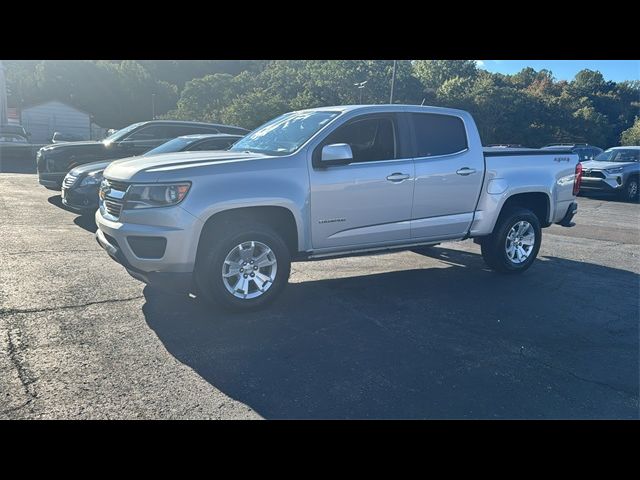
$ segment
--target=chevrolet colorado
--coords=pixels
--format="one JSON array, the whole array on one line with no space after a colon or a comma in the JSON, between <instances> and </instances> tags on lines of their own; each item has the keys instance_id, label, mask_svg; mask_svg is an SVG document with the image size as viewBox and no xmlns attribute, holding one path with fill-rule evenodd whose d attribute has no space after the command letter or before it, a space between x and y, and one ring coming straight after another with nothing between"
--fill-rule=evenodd
<instances>
[{"instance_id":1,"label":"chevrolet colorado","mask_svg":"<svg viewBox=\"0 0 640 480\"><path fill-rule=\"evenodd\" d=\"M555 223L572 227L581 172L578 156L570 152L504 148L483 149L473 117L465 111L436 107L395 105L325 107L287 113L262 125L224 152L201 152L160 155L121 160L106 168L100 192L100 206L96 214L97 242L136 279L176 292L189 292L230 309L242 310L260 307L274 299L287 283L291 261L309 260L387 250L399 250L470 238L480 244L485 263L500 273L521 273L531 266L541 245L541 229Z\"/></svg>"}]
</instances>

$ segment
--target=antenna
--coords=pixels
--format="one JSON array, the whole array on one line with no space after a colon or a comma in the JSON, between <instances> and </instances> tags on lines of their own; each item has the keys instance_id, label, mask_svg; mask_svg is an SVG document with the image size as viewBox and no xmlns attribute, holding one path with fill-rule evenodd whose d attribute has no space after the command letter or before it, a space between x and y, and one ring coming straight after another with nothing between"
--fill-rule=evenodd
<instances>
[{"instance_id":1,"label":"antenna","mask_svg":"<svg viewBox=\"0 0 640 480\"><path fill-rule=\"evenodd\" d=\"M424 97L422 102L421 105L422 106L424 106L425 100L426 102L426 97Z\"/></svg>"}]
</instances>

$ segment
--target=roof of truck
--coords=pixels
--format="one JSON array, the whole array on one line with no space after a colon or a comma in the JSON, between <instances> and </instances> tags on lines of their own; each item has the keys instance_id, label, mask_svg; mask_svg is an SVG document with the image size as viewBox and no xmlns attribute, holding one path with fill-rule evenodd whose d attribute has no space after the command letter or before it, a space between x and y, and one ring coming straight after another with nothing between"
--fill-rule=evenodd
<instances>
[{"instance_id":1,"label":"roof of truck","mask_svg":"<svg viewBox=\"0 0 640 480\"><path fill-rule=\"evenodd\" d=\"M405 110L412 111L418 111L423 110L426 112L437 112L453 114L469 114L466 111L457 109L424 105L396 104L365 104L363 105L347 105L327 106L308 109L303 109L298 111L340 111L341 113L358 110L393 111L401 111Z\"/></svg>"}]
</instances>

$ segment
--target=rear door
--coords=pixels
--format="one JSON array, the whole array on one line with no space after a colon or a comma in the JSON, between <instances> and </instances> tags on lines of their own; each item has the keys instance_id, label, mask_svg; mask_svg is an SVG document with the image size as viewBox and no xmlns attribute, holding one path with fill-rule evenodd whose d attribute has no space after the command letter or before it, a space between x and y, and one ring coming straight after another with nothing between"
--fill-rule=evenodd
<instances>
[{"instance_id":1,"label":"rear door","mask_svg":"<svg viewBox=\"0 0 640 480\"><path fill-rule=\"evenodd\" d=\"M415 189L412 215L411 238L447 239L464 235L470 226L482 184L484 168L484 157L482 151L471 151L469 147L468 136L463 118L453 115L426 113L410 113L416 155L415 160Z\"/></svg>"},{"instance_id":2,"label":"rear door","mask_svg":"<svg viewBox=\"0 0 640 480\"><path fill-rule=\"evenodd\" d=\"M409 240L414 170L411 152L407 147L407 128L399 129L400 116L393 113L383 114L371 114L359 116L345 123L329 134L314 150L313 155L320 155L323 145L346 143L350 145L355 156L351 164L310 169L312 241L314 249L355 246Z\"/></svg>"}]
</instances>

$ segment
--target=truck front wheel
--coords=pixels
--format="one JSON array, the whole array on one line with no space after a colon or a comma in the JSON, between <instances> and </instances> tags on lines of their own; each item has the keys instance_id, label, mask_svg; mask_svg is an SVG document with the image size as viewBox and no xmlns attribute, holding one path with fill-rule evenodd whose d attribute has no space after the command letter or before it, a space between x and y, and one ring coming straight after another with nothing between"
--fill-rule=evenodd
<instances>
[{"instance_id":1,"label":"truck front wheel","mask_svg":"<svg viewBox=\"0 0 640 480\"><path fill-rule=\"evenodd\" d=\"M541 243L541 228L537 216L529 210L524 208L515 208L503 213L496 224L493 233L481 241L481 251L486 264L495 271L502 273L521 273L529 268L537 256Z\"/></svg>"},{"instance_id":2,"label":"truck front wheel","mask_svg":"<svg viewBox=\"0 0 640 480\"><path fill-rule=\"evenodd\" d=\"M202 245L195 272L198 297L202 296L207 300L230 310L245 311L262 307L274 300L287 283L290 271L290 253L282 238L268 225L242 222L227 224L210 235L205 235L201 241L212 243Z\"/></svg>"}]
</instances>

